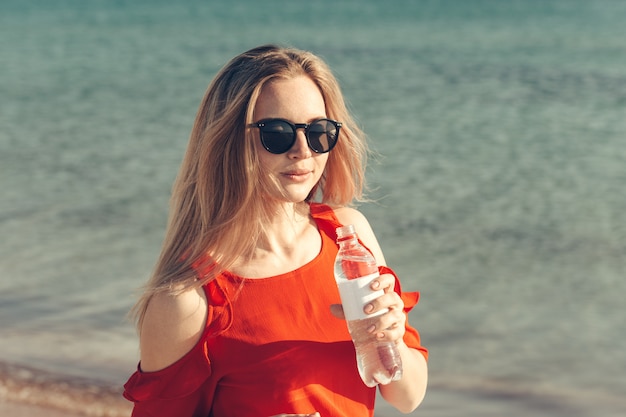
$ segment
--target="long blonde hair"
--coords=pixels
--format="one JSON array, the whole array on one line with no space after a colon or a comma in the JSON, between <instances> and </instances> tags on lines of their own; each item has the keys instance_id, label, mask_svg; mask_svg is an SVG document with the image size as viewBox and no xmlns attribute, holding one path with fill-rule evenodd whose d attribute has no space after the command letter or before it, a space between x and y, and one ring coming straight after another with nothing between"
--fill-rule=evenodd
<instances>
[{"instance_id":1,"label":"long blonde hair","mask_svg":"<svg viewBox=\"0 0 626 417\"><path fill-rule=\"evenodd\" d=\"M153 273L132 312L140 326L148 304L154 294L164 291L174 292L204 284L222 270L227 269L240 257L250 253L262 231L264 220L272 216L271 208L264 204L263 191L266 187L262 183L252 131L245 127L252 122L253 112L262 87L271 80L306 75L316 83L323 96L328 117L343 123L338 143L329 155L324 173L307 200L316 200L334 206L344 206L363 197L364 173L368 150L362 133L349 115L337 81L326 64L311 52L271 45L266 45L249 50L234 58L220 70L209 86L198 110L184 159L172 190L169 219L161 252ZM199 278L196 272L200 258L210 262L207 275Z\"/></svg>"}]
</instances>

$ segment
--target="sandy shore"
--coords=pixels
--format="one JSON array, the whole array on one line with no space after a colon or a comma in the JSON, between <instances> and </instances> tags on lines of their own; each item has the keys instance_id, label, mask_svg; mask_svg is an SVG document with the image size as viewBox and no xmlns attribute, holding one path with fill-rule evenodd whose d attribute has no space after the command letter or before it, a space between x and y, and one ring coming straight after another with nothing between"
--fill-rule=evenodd
<instances>
[{"instance_id":1,"label":"sandy shore","mask_svg":"<svg viewBox=\"0 0 626 417\"><path fill-rule=\"evenodd\" d=\"M48 417L60 416L73 417L129 417L131 409L131 403L122 398L122 389L121 385L81 377L57 374L24 366L0 362L0 416L13 417L19 416Z\"/></svg>"},{"instance_id":2,"label":"sandy shore","mask_svg":"<svg viewBox=\"0 0 626 417\"><path fill-rule=\"evenodd\" d=\"M86 417L86 414L78 414L65 411L31 405L9 402L0 400L0 416L13 417Z\"/></svg>"}]
</instances>

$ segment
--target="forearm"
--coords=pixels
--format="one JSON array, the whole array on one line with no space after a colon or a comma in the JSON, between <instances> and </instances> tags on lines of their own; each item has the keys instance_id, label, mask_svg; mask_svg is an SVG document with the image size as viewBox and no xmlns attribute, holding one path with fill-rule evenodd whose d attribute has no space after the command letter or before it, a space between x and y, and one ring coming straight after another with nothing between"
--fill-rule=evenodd
<instances>
[{"instance_id":1,"label":"forearm","mask_svg":"<svg viewBox=\"0 0 626 417\"><path fill-rule=\"evenodd\" d=\"M403 368L403 374L401 379L390 383L386 385L380 385L380 391L383 398L401 412L408 413L414 410L422 401L426 391L428 375L427 364L425 358L419 351L410 348L403 342L399 342L398 347L402 360Z\"/></svg>"}]
</instances>

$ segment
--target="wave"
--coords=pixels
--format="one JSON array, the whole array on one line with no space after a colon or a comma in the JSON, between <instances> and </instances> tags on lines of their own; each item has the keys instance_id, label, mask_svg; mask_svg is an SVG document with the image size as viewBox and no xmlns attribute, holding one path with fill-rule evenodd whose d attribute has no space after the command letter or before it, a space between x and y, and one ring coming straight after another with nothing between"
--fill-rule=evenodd
<instances>
[{"instance_id":1,"label":"wave","mask_svg":"<svg viewBox=\"0 0 626 417\"><path fill-rule=\"evenodd\" d=\"M20 403L54 409L96 417L126 417L130 415L132 405L122 397L122 386L112 382L54 373L25 366L0 362L0 399Z\"/></svg>"}]
</instances>

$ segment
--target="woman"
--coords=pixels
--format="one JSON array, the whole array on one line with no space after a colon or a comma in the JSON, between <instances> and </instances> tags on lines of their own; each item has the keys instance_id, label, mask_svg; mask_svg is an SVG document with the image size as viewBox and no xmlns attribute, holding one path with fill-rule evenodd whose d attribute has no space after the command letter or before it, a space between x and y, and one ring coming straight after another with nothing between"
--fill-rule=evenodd
<instances>
[{"instance_id":1,"label":"woman","mask_svg":"<svg viewBox=\"0 0 626 417\"><path fill-rule=\"evenodd\" d=\"M360 238L376 258L382 273L371 285L386 292L364 308L366 313L389 309L370 330L371 338L396 342L404 365L402 379L379 387L383 398L402 412L411 412L421 402L427 385L426 349L421 348L417 332L406 323L406 313L417 301L417 293L402 294L396 277L385 265L384 255L364 215L347 205L362 196L367 146L347 111L338 85L327 66L312 53L269 45L250 50L228 62L209 86L198 112L184 160L173 189L170 218L162 251L153 275L136 306L141 350L140 367L126 384L124 396L135 403L133 416L208 416L265 417L281 415L373 416L375 389L364 385L357 372L354 349L344 319L333 274L333 262L337 251L335 228L343 224L354 224Z\"/></svg>"}]
</instances>

